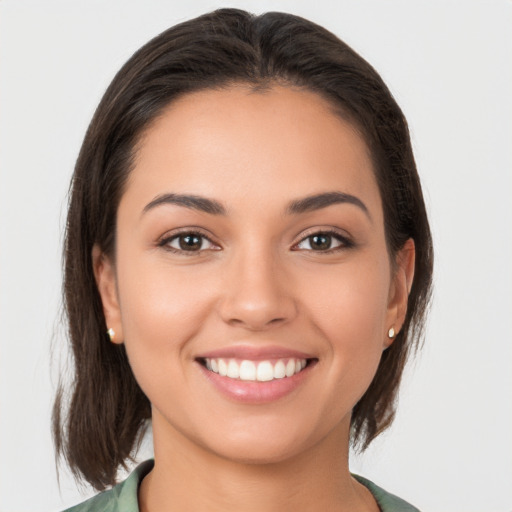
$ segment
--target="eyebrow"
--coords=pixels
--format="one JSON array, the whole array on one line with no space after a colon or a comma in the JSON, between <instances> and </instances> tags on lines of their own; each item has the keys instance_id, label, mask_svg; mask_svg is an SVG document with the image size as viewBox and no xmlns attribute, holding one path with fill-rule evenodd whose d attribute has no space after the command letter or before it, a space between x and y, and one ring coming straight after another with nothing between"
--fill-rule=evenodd
<instances>
[{"instance_id":1,"label":"eyebrow","mask_svg":"<svg viewBox=\"0 0 512 512\"><path fill-rule=\"evenodd\" d=\"M143 214L158 206L165 204L173 204L215 215L226 215L226 210L220 202L200 196L182 194L166 193L168 194L159 195L144 207Z\"/></svg>"},{"instance_id":2,"label":"eyebrow","mask_svg":"<svg viewBox=\"0 0 512 512\"><path fill-rule=\"evenodd\" d=\"M290 202L286 210L288 214L299 214L313 211L327 207L336 204L351 204L356 206L362 210L371 221L372 219L368 209L364 203L356 196L350 194L334 191L336 192L327 192L301 198Z\"/></svg>"},{"instance_id":3,"label":"eyebrow","mask_svg":"<svg viewBox=\"0 0 512 512\"><path fill-rule=\"evenodd\" d=\"M367 207L359 198L350 194L334 191L336 192L327 192L313 195L291 201L286 208L286 213L290 215L305 213L321 209L336 204L352 204L359 208L372 220ZM167 193L158 196L144 207L143 214L161 205L168 204L176 205L196 210L215 215L226 215L226 208L218 201L201 196L186 194Z\"/></svg>"}]
</instances>

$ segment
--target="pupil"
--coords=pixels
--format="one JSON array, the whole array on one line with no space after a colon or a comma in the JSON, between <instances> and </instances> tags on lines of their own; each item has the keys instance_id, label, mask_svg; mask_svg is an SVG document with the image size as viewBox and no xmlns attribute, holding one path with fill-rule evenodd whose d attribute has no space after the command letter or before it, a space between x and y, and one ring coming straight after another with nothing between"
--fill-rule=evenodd
<instances>
[{"instance_id":1,"label":"pupil","mask_svg":"<svg viewBox=\"0 0 512 512\"><path fill-rule=\"evenodd\" d=\"M201 247L201 238L196 235L182 235L179 239L179 244L181 249L189 251L192 250L199 250Z\"/></svg>"},{"instance_id":2,"label":"pupil","mask_svg":"<svg viewBox=\"0 0 512 512\"><path fill-rule=\"evenodd\" d=\"M311 247L315 250L325 250L330 248L331 244L331 236L322 234L320 235L315 235L311 237Z\"/></svg>"}]
</instances>

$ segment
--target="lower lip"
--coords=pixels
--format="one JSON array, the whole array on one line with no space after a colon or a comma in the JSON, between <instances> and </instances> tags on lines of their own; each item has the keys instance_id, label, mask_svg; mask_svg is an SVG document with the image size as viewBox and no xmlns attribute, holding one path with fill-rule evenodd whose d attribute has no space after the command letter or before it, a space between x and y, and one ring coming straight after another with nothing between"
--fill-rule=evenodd
<instances>
[{"instance_id":1,"label":"lower lip","mask_svg":"<svg viewBox=\"0 0 512 512\"><path fill-rule=\"evenodd\" d=\"M211 384L222 394L228 398L238 402L252 404L261 404L276 401L290 394L298 388L311 371L312 364L308 364L305 368L298 373L292 376L265 382L255 381L245 381L222 376L209 370L198 362L198 364L201 370Z\"/></svg>"}]
</instances>

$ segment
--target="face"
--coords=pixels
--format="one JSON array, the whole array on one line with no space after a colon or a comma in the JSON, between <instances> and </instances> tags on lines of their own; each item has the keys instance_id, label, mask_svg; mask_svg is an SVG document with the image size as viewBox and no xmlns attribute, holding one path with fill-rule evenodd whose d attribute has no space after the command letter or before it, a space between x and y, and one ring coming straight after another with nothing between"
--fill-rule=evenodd
<instances>
[{"instance_id":1,"label":"face","mask_svg":"<svg viewBox=\"0 0 512 512\"><path fill-rule=\"evenodd\" d=\"M146 132L140 144L135 164L118 209L116 258L113 262L94 247L95 271L108 326L116 331L114 342L124 343L135 377L152 404L156 454L160 445L189 444L228 459L253 462L281 461L333 439L347 444L351 410L367 389L375 373L383 350L391 343L387 333L391 326L398 331L403 321L413 259L411 247L393 266L387 251L381 201L367 147L355 128L334 113L327 102L312 92L280 87L257 93L241 86L223 90L192 93L171 104Z\"/></svg>"}]
</instances>

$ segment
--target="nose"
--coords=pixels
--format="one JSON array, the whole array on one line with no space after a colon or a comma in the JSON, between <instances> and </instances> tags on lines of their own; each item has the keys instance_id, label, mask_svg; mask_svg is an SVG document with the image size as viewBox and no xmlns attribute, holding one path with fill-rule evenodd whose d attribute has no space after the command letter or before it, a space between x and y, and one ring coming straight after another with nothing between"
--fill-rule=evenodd
<instances>
[{"instance_id":1,"label":"nose","mask_svg":"<svg viewBox=\"0 0 512 512\"><path fill-rule=\"evenodd\" d=\"M242 255L233 258L229 265L219 309L222 319L230 325L242 327L250 331L266 330L273 326L288 323L297 315L297 306L292 294L290 277L272 254L259 251L255 253Z\"/></svg>"}]
</instances>

